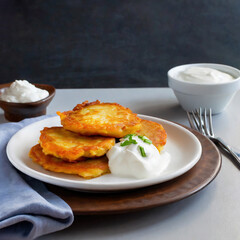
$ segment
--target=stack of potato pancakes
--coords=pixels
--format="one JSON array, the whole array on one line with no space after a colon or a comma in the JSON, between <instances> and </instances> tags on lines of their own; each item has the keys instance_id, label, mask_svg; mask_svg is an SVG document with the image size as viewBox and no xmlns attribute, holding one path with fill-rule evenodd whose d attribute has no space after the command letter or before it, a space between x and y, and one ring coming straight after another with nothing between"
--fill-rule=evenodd
<instances>
[{"instance_id":1,"label":"stack of potato pancakes","mask_svg":"<svg viewBox=\"0 0 240 240\"><path fill-rule=\"evenodd\" d=\"M122 106L116 103L102 103L98 101L92 102L86 101L76 106L73 110L64 112L57 112L61 120L62 127L45 127L41 132L38 144L32 147L29 153L30 158L47 170L55 172L61 172L69 174L76 174L87 179L94 178L110 172L108 165L108 161L106 154L115 143L116 139L124 137L125 135L134 133L148 137L160 152L166 143L167 134L161 124L150 121L141 119L129 109Z\"/></svg>"}]
</instances>

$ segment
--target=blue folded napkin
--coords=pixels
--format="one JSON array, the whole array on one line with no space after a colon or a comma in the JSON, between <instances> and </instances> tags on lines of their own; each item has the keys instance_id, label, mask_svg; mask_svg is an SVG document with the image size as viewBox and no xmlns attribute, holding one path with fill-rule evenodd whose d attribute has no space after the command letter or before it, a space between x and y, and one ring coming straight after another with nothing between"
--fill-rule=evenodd
<instances>
[{"instance_id":1,"label":"blue folded napkin","mask_svg":"<svg viewBox=\"0 0 240 240\"><path fill-rule=\"evenodd\" d=\"M44 116L30 119L27 119L17 123L8 123L0 124L0 240L10 240L15 239L19 240L34 239L37 237L66 228L72 224L74 217L71 209L64 201L54 194L48 191L44 184L40 181L34 179L21 173L14 168L9 161L6 154L6 146L9 140L17 131L31 123L41 120L48 116Z\"/></svg>"}]
</instances>

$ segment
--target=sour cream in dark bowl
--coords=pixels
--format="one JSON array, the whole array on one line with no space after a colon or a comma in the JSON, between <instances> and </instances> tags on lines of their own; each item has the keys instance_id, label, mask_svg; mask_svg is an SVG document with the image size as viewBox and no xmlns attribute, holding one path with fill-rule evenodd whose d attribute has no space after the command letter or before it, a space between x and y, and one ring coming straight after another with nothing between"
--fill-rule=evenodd
<instances>
[{"instance_id":1,"label":"sour cream in dark bowl","mask_svg":"<svg viewBox=\"0 0 240 240\"><path fill-rule=\"evenodd\" d=\"M16 95L14 96L7 94L7 96L11 101L9 99L3 100L2 95L3 94L8 92L13 93L10 90L10 86L14 83L8 83L4 84L0 84L0 107L4 110L4 114L5 118L9 121L16 122L20 121L26 118L30 118L40 116L46 114L46 109L49 104L52 100L55 95L55 89L53 86L46 84L31 84L35 86L29 88L34 89L33 92L29 91L28 86L26 91L22 91L21 87L25 87L23 86L16 88L21 91L15 91ZM17 101L21 101L24 100L24 102L15 102ZM44 94L39 90L43 90ZM28 97L29 94L33 96Z\"/></svg>"}]
</instances>

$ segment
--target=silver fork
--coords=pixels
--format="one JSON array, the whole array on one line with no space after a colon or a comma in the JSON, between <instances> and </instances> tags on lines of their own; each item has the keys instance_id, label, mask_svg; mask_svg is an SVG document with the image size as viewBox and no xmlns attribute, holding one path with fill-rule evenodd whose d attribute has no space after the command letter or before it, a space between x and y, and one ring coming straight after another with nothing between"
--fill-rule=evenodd
<instances>
[{"instance_id":1,"label":"silver fork","mask_svg":"<svg viewBox=\"0 0 240 240\"><path fill-rule=\"evenodd\" d=\"M228 153L235 161L239 168L240 166L240 153L239 153L235 151L220 138L219 137L215 137L213 130L212 117L212 112L210 108L208 112L208 114L206 109L205 108L203 112L201 108L198 109L198 110L187 112L188 119L191 127L192 128L198 131L207 137L217 145L224 151Z\"/></svg>"}]
</instances>

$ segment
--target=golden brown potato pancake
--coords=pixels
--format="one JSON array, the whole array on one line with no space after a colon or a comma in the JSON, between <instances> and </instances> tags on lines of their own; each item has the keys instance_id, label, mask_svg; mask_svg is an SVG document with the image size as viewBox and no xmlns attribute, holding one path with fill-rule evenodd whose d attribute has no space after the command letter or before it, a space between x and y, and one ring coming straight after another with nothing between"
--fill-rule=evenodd
<instances>
[{"instance_id":1,"label":"golden brown potato pancake","mask_svg":"<svg viewBox=\"0 0 240 240\"><path fill-rule=\"evenodd\" d=\"M167 137L166 131L165 130L161 124L151 121L142 119L141 123L141 127L140 130L137 131L136 134L148 137L152 142L153 144L159 151L160 152L163 148L166 143Z\"/></svg>"},{"instance_id":2,"label":"golden brown potato pancake","mask_svg":"<svg viewBox=\"0 0 240 240\"><path fill-rule=\"evenodd\" d=\"M39 137L39 142L43 150L44 154L49 154L62 159L70 161L75 161L84 160L87 156L87 158L98 157L103 156L115 143L115 138L106 137L100 136L92 136L90 137L86 136L82 136L76 133L67 130L62 127L50 127L52 128L45 127L41 132L40 139Z\"/></svg>"},{"instance_id":3,"label":"golden brown potato pancake","mask_svg":"<svg viewBox=\"0 0 240 240\"><path fill-rule=\"evenodd\" d=\"M141 123L140 125L141 119L136 116L138 115L134 113L129 109L124 107L116 103L102 103L98 100L90 103L86 101L81 104L79 104L71 111L62 112L57 112L61 119L61 122L64 128L71 131L76 132L82 135L86 135L88 136L93 135L97 135L114 137L119 138L131 133L133 133L140 129Z\"/></svg>"},{"instance_id":4,"label":"golden brown potato pancake","mask_svg":"<svg viewBox=\"0 0 240 240\"><path fill-rule=\"evenodd\" d=\"M45 169L50 171L71 174L75 174L87 179L98 177L102 175L110 172L108 165L108 160L106 156L100 157L101 158L90 159L78 162L67 162L59 158L57 158L51 155L45 155L42 150L42 149L39 143L31 148L30 153L29 151L29 156L32 160L40 165Z\"/></svg>"}]
</instances>

